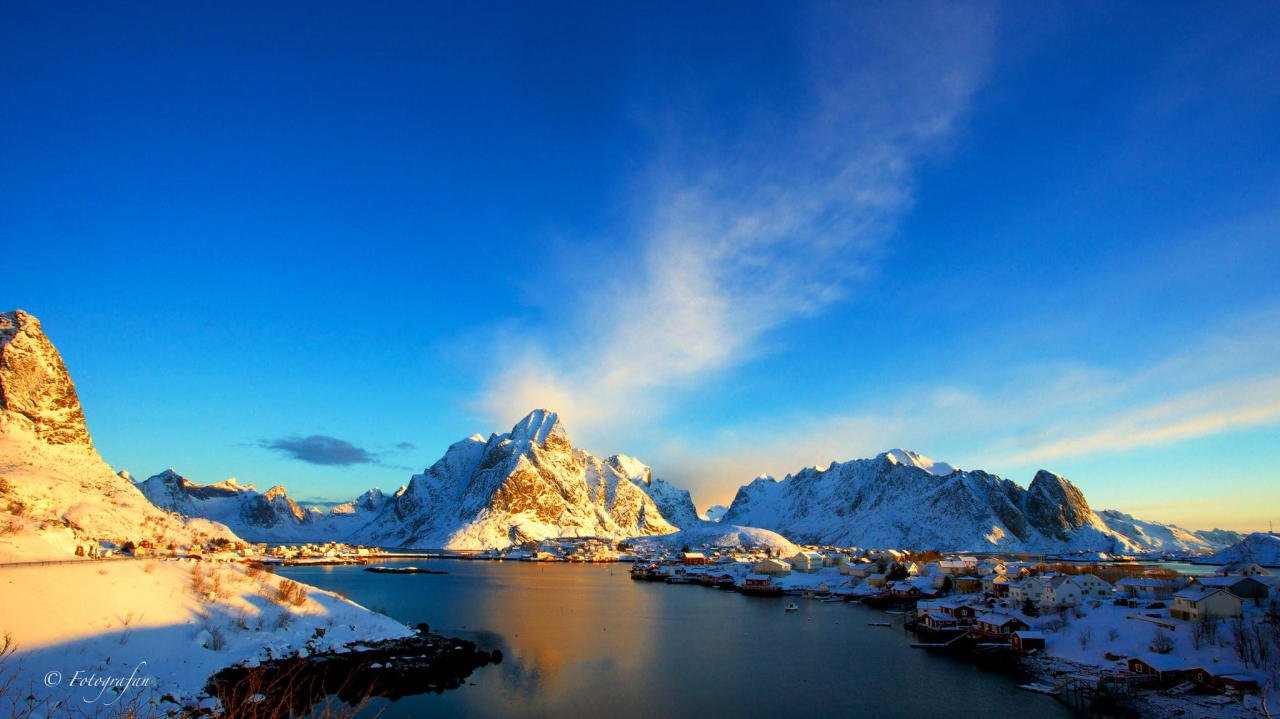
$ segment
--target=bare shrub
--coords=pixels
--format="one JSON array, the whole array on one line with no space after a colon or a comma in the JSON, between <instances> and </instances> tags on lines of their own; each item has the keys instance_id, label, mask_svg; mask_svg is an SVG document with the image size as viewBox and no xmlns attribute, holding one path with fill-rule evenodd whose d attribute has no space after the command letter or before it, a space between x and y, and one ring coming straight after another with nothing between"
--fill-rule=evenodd
<instances>
[{"instance_id":1,"label":"bare shrub","mask_svg":"<svg viewBox=\"0 0 1280 719\"><path fill-rule=\"evenodd\" d=\"M1171 652L1174 648L1174 642L1172 636L1161 628L1157 628L1154 633L1152 641L1149 647L1150 651L1161 654L1166 654Z\"/></svg>"},{"instance_id":2,"label":"bare shrub","mask_svg":"<svg viewBox=\"0 0 1280 719\"><path fill-rule=\"evenodd\" d=\"M307 592L305 587L299 583L289 579L282 579L276 590L276 599L282 604L296 606L301 606L307 601Z\"/></svg>"}]
</instances>

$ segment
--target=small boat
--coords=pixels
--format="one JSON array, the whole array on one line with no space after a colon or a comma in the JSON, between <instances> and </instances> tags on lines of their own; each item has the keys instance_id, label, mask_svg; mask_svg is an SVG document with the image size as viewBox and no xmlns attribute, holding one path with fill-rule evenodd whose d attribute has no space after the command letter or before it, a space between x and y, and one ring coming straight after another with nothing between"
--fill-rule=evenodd
<instances>
[{"instance_id":1,"label":"small boat","mask_svg":"<svg viewBox=\"0 0 1280 719\"><path fill-rule=\"evenodd\" d=\"M866 626L887 627L891 627L891 624L887 622L868 622Z\"/></svg>"},{"instance_id":2,"label":"small boat","mask_svg":"<svg viewBox=\"0 0 1280 719\"><path fill-rule=\"evenodd\" d=\"M785 607L785 611L790 612L798 611L798 606L793 602L789 602Z\"/></svg>"}]
</instances>

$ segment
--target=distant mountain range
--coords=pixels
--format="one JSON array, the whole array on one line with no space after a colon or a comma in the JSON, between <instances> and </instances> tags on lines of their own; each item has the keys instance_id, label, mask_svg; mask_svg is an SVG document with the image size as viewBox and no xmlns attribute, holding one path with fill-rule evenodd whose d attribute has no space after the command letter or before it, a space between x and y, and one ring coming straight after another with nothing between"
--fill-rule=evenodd
<instances>
[{"instance_id":1,"label":"distant mountain range","mask_svg":"<svg viewBox=\"0 0 1280 719\"><path fill-rule=\"evenodd\" d=\"M1194 532L1112 511L1093 512L1078 488L1060 475L1041 470L1027 488L980 470L965 470L904 450L801 471L780 481L763 476L740 489L730 508L709 508L706 521L699 516L688 493L657 477L647 465L623 454L602 459L574 447L555 412L535 409L504 434L474 435L450 446L441 459L389 496L375 488L329 510L303 509L279 485L264 492L232 480L209 485L194 484L171 469L136 484L110 472L94 451L71 377L34 316L19 311L0 314L0 436L8 476L20 476L13 467L29 467L24 476L57 476L108 499L96 515L84 505L57 509L58 500L41 504L41 515L73 522L83 535L126 536L132 523L153 527L156 537L231 536L226 527L250 541L344 541L385 546L482 549L564 536L651 537L786 546L787 541L882 548L1048 552L1076 551L1217 550L1243 539L1228 531ZM184 522L154 506L198 521ZM24 480L23 493L40 491Z\"/></svg>"},{"instance_id":2,"label":"distant mountain range","mask_svg":"<svg viewBox=\"0 0 1280 719\"><path fill-rule=\"evenodd\" d=\"M1208 551L1239 540L1239 534L1222 530L1195 533L1175 526L1142 521L1116 511L1093 512L1080 490L1066 478L1043 469L1037 473L1027 488L980 470L965 471L900 448L871 458L831 464L827 469L807 468L780 481L764 476L739 489L722 521L771 529L799 542L847 546L1050 552Z\"/></svg>"},{"instance_id":3,"label":"distant mountain range","mask_svg":"<svg viewBox=\"0 0 1280 719\"><path fill-rule=\"evenodd\" d=\"M224 522L246 537L263 541L312 541L331 539L395 546L489 548L560 536L601 536L619 538L661 535L683 529L682 537L727 537L756 544L746 528L769 529L768 544L776 533L797 542L845 546L925 548L961 551L1078 552L1213 551L1241 540L1239 534L1222 530L1192 532L1176 526L1140 520L1115 510L1093 511L1078 488L1064 477L1047 471L1039 471L1027 488L982 471L966 471L907 450L893 450L871 458L807 469L779 481L764 476L741 488L730 507L709 510L721 524L699 518L688 493L653 475L651 468L630 456L614 455L604 461L573 447L555 413L536 409L503 435L475 436L454 444L437 463L389 497L375 489L327 512L300 509L278 486L263 494L240 484L195 485L169 471L140 483L143 493L163 508Z\"/></svg>"}]
</instances>

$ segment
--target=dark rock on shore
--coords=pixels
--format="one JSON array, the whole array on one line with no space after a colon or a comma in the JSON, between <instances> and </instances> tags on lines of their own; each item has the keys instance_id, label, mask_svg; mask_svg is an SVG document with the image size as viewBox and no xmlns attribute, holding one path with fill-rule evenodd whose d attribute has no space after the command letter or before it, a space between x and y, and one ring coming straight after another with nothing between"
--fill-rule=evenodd
<instances>
[{"instance_id":1,"label":"dark rock on shore","mask_svg":"<svg viewBox=\"0 0 1280 719\"><path fill-rule=\"evenodd\" d=\"M407 638L349 645L351 652L325 653L266 661L257 666L236 665L222 670L211 677L206 687L207 694L218 699L230 717L289 717L309 714L317 704L333 697L354 708L373 698L383 697L394 700L405 696L426 693L439 693L460 686L475 669L502 660L501 652L482 649L472 642L423 632Z\"/></svg>"}]
</instances>

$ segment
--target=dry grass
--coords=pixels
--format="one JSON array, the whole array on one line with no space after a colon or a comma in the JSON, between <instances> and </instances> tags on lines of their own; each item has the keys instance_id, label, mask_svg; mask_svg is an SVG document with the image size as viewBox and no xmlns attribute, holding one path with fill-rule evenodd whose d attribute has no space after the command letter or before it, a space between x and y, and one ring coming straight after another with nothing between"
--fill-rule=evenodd
<instances>
[{"instance_id":1,"label":"dry grass","mask_svg":"<svg viewBox=\"0 0 1280 719\"><path fill-rule=\"evenodd\" d=\"M284 605L301 606L307 602L307 590L302 584L288 579L282 579L276 590L276 598L278 602Z\"/></svg>"}]
</instances>

